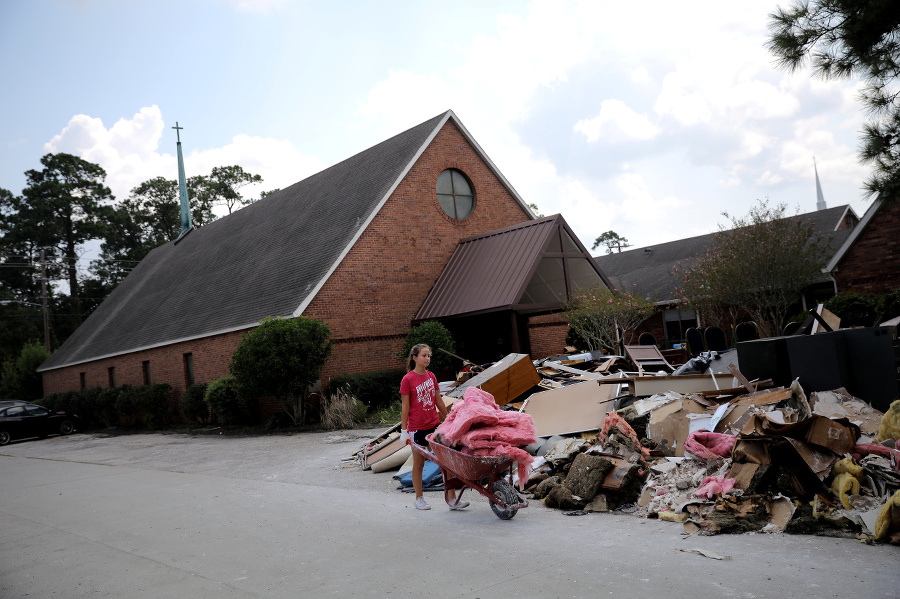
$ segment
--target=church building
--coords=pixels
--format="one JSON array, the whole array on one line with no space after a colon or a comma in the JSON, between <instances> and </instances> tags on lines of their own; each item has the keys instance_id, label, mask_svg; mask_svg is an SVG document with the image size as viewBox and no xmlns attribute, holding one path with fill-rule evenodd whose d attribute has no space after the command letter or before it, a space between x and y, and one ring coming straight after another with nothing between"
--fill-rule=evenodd
<instances>
[{"instance_id":1,"label":"church building","mask_svg":"<svg viewBox=\"0 0 900 599\"><path fill-rule=\"evenodd\" d=\"M410 328L420 321L439 320L453 332L459 354L475 362L493 361L509 353L530 353L533 359L561 352L567 327L556 314L576 289L610 284L561 215L538 219L452 111L448 111L276 193L153 250L41 367L45 393L129 384L170 383L175 399L193 382L209 382L228 374L228 365L242 335L266 317L314 317L329 325L335 348L321 376L325 385L334 375L399 368L403 361L397 355Z\"/></svg>"}]
</instances>

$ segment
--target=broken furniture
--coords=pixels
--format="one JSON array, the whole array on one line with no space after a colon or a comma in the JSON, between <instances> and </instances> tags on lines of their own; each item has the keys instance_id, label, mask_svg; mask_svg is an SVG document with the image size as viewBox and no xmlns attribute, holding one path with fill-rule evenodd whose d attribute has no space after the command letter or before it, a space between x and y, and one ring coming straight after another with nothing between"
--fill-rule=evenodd
<instances>
[{"instance_id":1,"label":"broken furniture","mask_svg":"<svg viewBox=\"0 0 900 599\"><path fill-rule=\"evenodd\" d=\"M512 401L541 382L541 377L538 373L529 355L512 353L450 391L445 396L455 398L462 397L468 387L477 387L491 394L494 398L498 406L503 406Z\"/></svg>"},{"instance_id":2,"label":"broken furniture","mask_svg":"<svg viewBox=\"0 0 900 599\"><path fill-rule=\"evenodd\" d=\"M649 332L644 332L639 335L638 341L638 345L651 345L656 346L657 344L655 336Z\"/></svg>"},{"instance_id":3,"label":"broken furniture","mask_svg":"<svg viewBox=\"0 0 900 599\"><path fill-rule=\"evenodd\" d=\"M726 337L723 331L719 327L711 326L704 329L704 341L707 351L725 351L728 347Z\"/></svg>"},{"instance_id":4,"label":"broken furniture","mask_svg":"<svg viewBox=\"0 0 900 599\"><path fill-rule=\"evenodd\" d=\"M755 340L760 338L759 332L755 322L751 321L738 323L734 328L734 335L735 343Z\"/></svg>"},{"instance_id":5,"label":"broken furniture","mask_svg":"<svg viewBox=\"0 0 900 599\"><path fill-rule=\"evenodd\" d=\"M701 353L706 350L703 335L700 330L692 326L685 331L685 344L688 356L690 358L697 356Z\"/></svg>"},{"instance_id":6,"label":"broken furniture","mask_svg":"<svg viewBox=\"0 0 900 599\"><path fill-rule=\"evenodd\" d=\"M843 387L853 396L861 398L884 413L892 401L898 397L898 384L894 355L888 327L869 327L867 328L845 329L811 335L798 335L762 339L739 343L737 349L740 370L749 379L771 377L775 386L788 386L797 378L807 392L826 391Z\"/></svg>"},{"instance_id":7,"label":"broken furniture","mask_svg":"<svg viewBox=\"0 0 900 599\"><path fill-rule=\"evenodd\" d=\"M661 353L658 347L654 345L625 345L624 347L626 354L635 365L639 373L643 373L646 370L656 371L662 369L670 373L674 371L675 367L670 364Z\"/></svg>"}]
</instances>

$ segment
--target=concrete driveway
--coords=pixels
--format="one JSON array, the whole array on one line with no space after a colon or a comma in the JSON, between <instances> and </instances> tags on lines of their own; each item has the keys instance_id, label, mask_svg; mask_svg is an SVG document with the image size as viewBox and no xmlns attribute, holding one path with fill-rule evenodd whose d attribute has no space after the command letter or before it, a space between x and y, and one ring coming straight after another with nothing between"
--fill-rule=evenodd
<instances>
[{"instance_id":1,"label":"concrete driveway","mask_svg":"<svg viewBox=\"0 0 900 599\"><path fill-rule=\"evenodd\" d=\"M877 598L900 597L900 547L869 546L852 539L760 534L683 537L681 525L620 515L566 516L535 501L510 521L500 521L481 497L465 512L449 512L435 493L427 494L433 509L423 513L412 508L411 495L400 493L390 475L340 467L340 461L380 430L255 437L174 434L82 435L13 443L0 449L0 597L186 597L190 598L313 597L617 597L760 598L794 596ZM731 559L716 560L681 549L703 549Z\"/></svg>"}]
</instances>

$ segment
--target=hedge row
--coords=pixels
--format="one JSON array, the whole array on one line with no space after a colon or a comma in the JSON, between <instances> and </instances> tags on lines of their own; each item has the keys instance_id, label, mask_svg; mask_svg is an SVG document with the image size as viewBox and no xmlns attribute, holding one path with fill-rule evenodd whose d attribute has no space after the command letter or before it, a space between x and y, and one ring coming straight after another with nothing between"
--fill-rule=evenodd
<instances>
[{"instance_id":1,"label":"hedge row","mask_svg":"<svg viewBox=\"0 0 900 599\"><path fill-rule=\"evenodd\" d=\"M64 411L79 416L82 429L108 428L114 426L162 428L178 418L177 413L173 413L170 406L171 385L162 383L142 386L124 385L112 388L91 388L80 391L61 392L48 395L37 402L54 411Z\"/></svg>"},{"instance_id":2,"label":"hedge row","mask_svg":"<svg viewBox=\"0 0 900 599\"><path fill-rule=\"evenodd\" d=\"M330 381L328 387L328 392L332 397L339 391L343 391L357 398L371 411L388 406L400 398L400 383L407 371L400 369L393 369L364 373L350 374L333 377Z\"/></svg>"}]
</instances>

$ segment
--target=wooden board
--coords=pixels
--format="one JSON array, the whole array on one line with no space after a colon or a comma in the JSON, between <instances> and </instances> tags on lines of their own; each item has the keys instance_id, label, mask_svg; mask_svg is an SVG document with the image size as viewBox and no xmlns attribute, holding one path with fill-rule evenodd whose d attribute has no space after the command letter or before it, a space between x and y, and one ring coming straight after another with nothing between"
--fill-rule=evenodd
<instances>
[{"instance_id":1,"label":"wooden board","mask_svg":"<svg viewBox=\"0 0 900 599\"><path fill-rule=\"evenodd\" d=\"M502 406L514 400L540 382L541 378L527 354L509 354L500 361L450 391L446 396L458 398L463 396L466 389L470 387L477 387L491 394L494 398L498 406Z\"/></svg>"}]
</instances>

